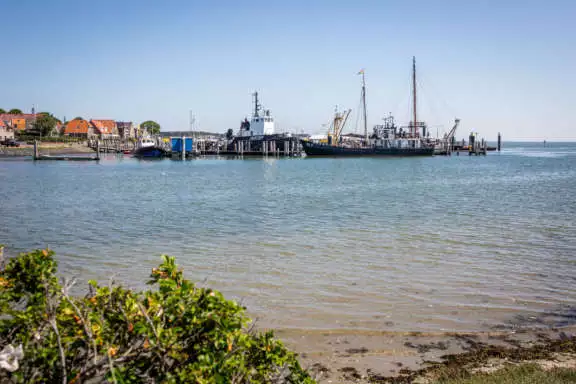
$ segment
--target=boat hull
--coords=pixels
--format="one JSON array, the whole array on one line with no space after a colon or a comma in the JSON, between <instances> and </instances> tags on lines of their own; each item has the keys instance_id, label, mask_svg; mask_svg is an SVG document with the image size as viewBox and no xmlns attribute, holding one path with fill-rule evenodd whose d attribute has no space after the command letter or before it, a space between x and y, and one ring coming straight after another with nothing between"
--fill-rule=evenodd
<instances>
[{"instance_id":1,"label":"boat hull","mask_svg":"<svg viewBox=\"0 0 576 384\"><path fill-rule=\"evenodd\" d=\"M303 140L302 143L303 148L307 156L348 157L366 157L370 156L381 157L405 157L428 156L433 156L434 152L434 147L413 148L384 148L378 147L350 148L324 144L314 143L309 141Z\"/></svg>"},{"instance_id":2,"label":"boat hull","mask_svg":"<svg viewBox=\"0 0 576 384\"><path fill-rule=\"evenodd\" d=\"M134 157L147 158L161 158L167 156L167 151L162 148L160 148L155 146L152 146L148 147L144 147L136 149L133 154Z\"/></svg>"}]
</instances>

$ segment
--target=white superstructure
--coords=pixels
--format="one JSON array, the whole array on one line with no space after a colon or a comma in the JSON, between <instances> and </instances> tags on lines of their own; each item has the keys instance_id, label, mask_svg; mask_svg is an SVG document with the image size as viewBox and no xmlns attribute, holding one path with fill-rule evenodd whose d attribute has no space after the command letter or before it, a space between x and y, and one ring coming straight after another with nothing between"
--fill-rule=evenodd
<instances>
[{"instance_id":1,"label":"white superstructure","mask_svg":"<svg viewBox=\"0 0 576 384\"><path fill-rule=\"evenodd\" d=\"M149 136L143 136L138 142L138 148L151 147L153 147L155 144L155 140L153 139Z\"/></svg>"},{"instance_id":2,"label":"white superstructure","mask_svg":"<svg viewBox=\"0 0 576 384\"><path fill-rule=\"evenodd\" d=\"M242 122L238 136L241 137L260 137L266 135L275 135L275 126L274 119L271 115L269 110L265 110L261 113L262 108L258 100L258 93L255 91L253 95L254 99L254 110L250 122L246 119Z\"/></svg>"}]
</instances>

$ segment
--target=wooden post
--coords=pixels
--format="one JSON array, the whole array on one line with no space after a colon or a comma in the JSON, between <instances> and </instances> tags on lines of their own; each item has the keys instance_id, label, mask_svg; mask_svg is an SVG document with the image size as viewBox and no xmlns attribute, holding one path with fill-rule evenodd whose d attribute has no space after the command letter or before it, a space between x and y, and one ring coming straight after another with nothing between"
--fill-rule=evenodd
<instances>
[{"instance_id":1,"label":"wooden post","mask_svg":"<svg viewBox=\"0 0 576 384\"><path fill-rule=\"evenodd\" d=\"M499 153L501 150L501 134L499 131L497 139L497 149Z\"/></svg>"},{"instance_id":2,"label":"wooden post","mask_svg":"<svg viewBox=\"0 0 576 384\"><path fill-rule=\"evenodd\" d=\"M34 147L33 151L34 151L33 155L33 159L36 160L37 160L39 156L38 155L38 145L37 140L34 140Z\"/></svg>"},{"instance_id":3,"label":"wooden post","mask_svg":"<svg viewBox=\"0 0 576 384\"><path fill-rule=\"evenodd\" d=\"M99 160L100 160L100 145L99 140L97 140L96 145L96 159Z\"/></svg>"}]
</instances>

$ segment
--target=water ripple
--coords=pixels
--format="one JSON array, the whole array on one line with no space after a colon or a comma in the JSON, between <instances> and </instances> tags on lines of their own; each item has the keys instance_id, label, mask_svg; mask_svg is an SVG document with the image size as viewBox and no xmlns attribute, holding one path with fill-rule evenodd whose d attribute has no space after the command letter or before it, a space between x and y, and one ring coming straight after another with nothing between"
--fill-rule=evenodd
<instances>
[{"instance_id":1,"label":"water ripple","mask_svg":"<svg viewBox=\"0 0 576 384\"><path fill-rule=\"evenodd\" d=\"M560 314L574 307L576 296L576 193L576 146L567 144L544 148L523 144L489 156L416 159L311 159L264 161L231 161L211 159L183 162L169 160L150 162L110 157L99 163L0 161L0 243L8 244L8 254L46 246L56 249L63 274L106 280L111 276L139 288L161 253L173 254L193 280L207 283L244 302L263 324L284 328L393 330L402 331L473 330L533 317L566 321Z\"/></svg>"}]
</instances>

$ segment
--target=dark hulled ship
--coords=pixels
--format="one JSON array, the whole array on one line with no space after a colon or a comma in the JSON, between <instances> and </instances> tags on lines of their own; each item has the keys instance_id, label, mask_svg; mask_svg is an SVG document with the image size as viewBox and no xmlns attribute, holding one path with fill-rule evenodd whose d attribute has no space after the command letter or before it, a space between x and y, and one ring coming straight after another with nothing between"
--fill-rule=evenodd
<instances>
[{"instance_id":1,"label":"dark hulled ship","mask_svg":"<svg viewBox=\"0 0 576 384\"><path fill-rule=\"evenodd\" d=\"M394 118L390 116L384 119L384 124L374 126L372 135L368 135L366 115L366 90L364 74L363 70L358 73L362 75L362 99L364 130L364 137L358 138L342 135L342 131L348 119L351 110L340 113L336 111L335 116L332 122L325 142L309 140L302 140L302 146L307 156L326 156L343 157L376 156L391 157L430 156L434 155L434 144L428 137L425 123L417 121L416 94L416 74L415 59L413 59L413 119L405 128L398 128L394 122Z\"/></svg>"}]
</instances>

